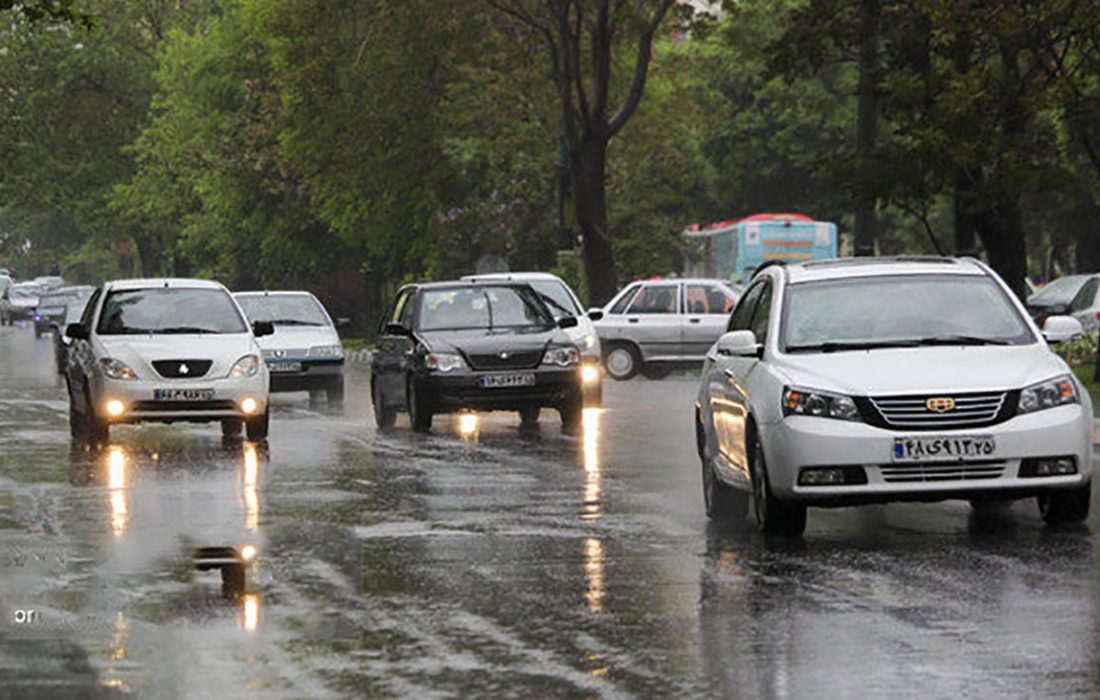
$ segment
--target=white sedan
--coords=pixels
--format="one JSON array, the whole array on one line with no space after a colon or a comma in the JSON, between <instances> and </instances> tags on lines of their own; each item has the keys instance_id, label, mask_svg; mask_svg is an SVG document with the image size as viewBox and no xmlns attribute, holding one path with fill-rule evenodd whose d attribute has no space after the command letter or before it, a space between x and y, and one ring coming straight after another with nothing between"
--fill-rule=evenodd
<instances>
[{"instance_id":1,"label":"white sedan","mask_svg":"<svg viewBox=\"0 0 1100 700\"><path fill-rule=\"evenodd\" d=\"M110 282L94 292L79 322L66 327L66 335L73 341L67 357L66 377L70 401L70 421L73 436L95 442L106 442L111 424L147 422L221 422L225 435L238 435L243 423L250 441L267 438L269 421L269 375L255 337L272 333L271 324L258 323L250 327L241 309L223 285L208 281L184 279L145 279Z\"/></svg>"},{"instance_id":2,"label":"white sedan","mask_svg":"<svg viewBox=\"0 0 1100 700\"><path fill-rule=\"evenodd\" d=\"M1053 353L1017 298L989 268L976 260L940 258L824 261L761 269L733 313L727 331L708 353L696 402L696 430L707 512L713 518L743 517L751 500L758 525L767 533L800 534L805 528L807 506L831 506L906 500L968 499L979 508L983 502L1037 496L1042 517L1049 523L1080 522L1088 516L1091 490L1092 406L1087 392L1062 359ZM1074 319L1054 316L1047 320L1043 331L1051 341L1068 339L1082 330Z\"/></svg>"}]
</instances>

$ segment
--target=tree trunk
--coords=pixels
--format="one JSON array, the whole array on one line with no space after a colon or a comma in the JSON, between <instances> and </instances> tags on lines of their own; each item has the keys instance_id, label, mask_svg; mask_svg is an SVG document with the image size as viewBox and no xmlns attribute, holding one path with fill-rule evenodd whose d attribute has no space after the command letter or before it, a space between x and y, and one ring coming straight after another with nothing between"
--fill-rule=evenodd
<instances>
[{"instance_id":1,"label":"tree trunk","mask_svg":"<svg viewBox=\"0 0 1100 700\"><path fill-rule=\"evenodd\" d=\"M133 238L141 268L142 277L154 277L163 273L163 267L160 248L155 237L147 235L137 234Z\"/></svg>"},{"instance_id":2,"label":"tree trunk","mask_svg":"<svg viewBox=\"0 0 1100 700\"><path fill-rule=\"evenodd\" d=\"M998 273L1021 300L1026 300L1027 294L1025 281L1027 270L1026 238L1019 203L1019 196L1012 200L1003 199L993 207L982 212L975 219L976 228L986 251L990 266Z\"/></svg>"},{"instance_id":3,"label":"tree trunk","mask_svg":"<svg viewBox=\"0 0 1100 700\"><path fill-rule=\"evenodd\" d=\"M878 63L878 43L880 12L880 0L861 0L858 100L858 110L856 132L856 149L861 183L864 179L863 174L867 171L868 162L877 142L878 113L879 109L876 82ZM875 201L862 195L856 207L854 230L855 256L874 256L877 223Z\"/></svg>"},{"instance_id":4,"label":"tree trunk","mask_svg":"<svg viewBox=\"0 0 1100 700\"><path fill-rule=\"evenodd\" d=\"M976 255L976 243L974 223L970 211L973 206L973 183L976 177L980 177L980 172L959 171L956 175L954 183L954 236L955 240L954 249L956 255Z\"/></svg>"},{"instance_id":5,"label":"tree trunk","mask_svg":"<svg viewBox=\"0 0 1100 700\"><path fill-rule=\"evenodd\" d=\"M585 137L578 147L571 149L571 168L577 224L582 236L582 253L589 295L589 305L602 306L613 297L618 288L618 283L608 226L606 195L606 139L598 137Z\"/></svg>"}]
</instances>

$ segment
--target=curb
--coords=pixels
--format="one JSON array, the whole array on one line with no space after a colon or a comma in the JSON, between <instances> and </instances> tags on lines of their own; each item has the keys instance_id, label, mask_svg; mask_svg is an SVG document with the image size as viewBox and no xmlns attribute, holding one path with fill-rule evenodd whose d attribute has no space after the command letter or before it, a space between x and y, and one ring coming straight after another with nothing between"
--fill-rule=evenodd
<instances>
[{"instance_id":1,"label":"curb","mask_svg":"<svg viewBox=\"0 0 1100 700\"><path fill-rule=\"evenodd\" d=\"M351 351L345 353L345 361L349 363L364 364L370 364L374 351L367 349Z\"/></svg>"}]
</instances>

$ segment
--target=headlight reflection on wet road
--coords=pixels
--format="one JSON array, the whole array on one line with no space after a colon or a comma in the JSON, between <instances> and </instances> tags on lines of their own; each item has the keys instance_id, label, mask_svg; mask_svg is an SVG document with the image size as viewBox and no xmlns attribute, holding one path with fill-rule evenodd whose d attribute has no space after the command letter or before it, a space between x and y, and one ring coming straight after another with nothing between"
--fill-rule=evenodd
<instances>
[{"instance_id":1,"label":"headlight reflection on wet road","mask_svg":"<svg viewBox=\"0 0 1100 700\"><path fill-rule=\"evenodd\" d=\"M247 443L244 447L243 465L240 479L242 486L241 496L245 515L245 527L249 530L254 532L258 530L259 520L259 503L258 492L259 470L259 456L257 448L253 443Z\"/></svg>"},{"instance_id":2,"label":"headlight reflection on wet road","mask_svg":"<svg viewBox=\"0 0 1100 700\"><path fill-rule=\"evenodd\" d=\"M604 549L602 541L596 538L587 538L584 543L585 573L588 587L585 596L589 611L593 613L602 613L605 595L604 570L605 558Z\"/></svg>"},{"instance_id":3,"label":"headlight reflection on wet road","mask_svg":"<svg viewBox=\"0 0 1100 700\"><path fill-rule=\"evenodd\" d=\"M259 594L253 593L248 593L241 596L241 608L238 618L238 626L243 629L249 632L254 632L258 629L260 616L261 600Z\"/></svg>"},{"instance_id":4,"label":"headlight reflection on wet road","mask_svg":"<svg viewBox=\"0 0 1100 700\"><path fill-rule=\"evenodd\" d=\"M110 449L108 455L108 485L110 497L111 519L112 529L116 537L121 537L125 532L129 517L127 498L126 461L126 453L121 447L115 446Z\"/></svg>"},{"instance_id":5,"label":"headlight reflection on wet road","mask_svg":"<svg viewBox=\"0 0 1100 700\"><path fill-rule=\"evenodd\" d=\"M479 422L477 414L473 413L463 413L458 416L458 424L459 434L464 441L477 442L479 430Z\"/></svg>"},{"instance_id":6,"label":"headlight reflection on wet road","mask_svg":"<svg viewBox=\"0 0 1100 700\"><path fill-rule=\"evenodd\" d=\"M585 475L584 506L581 518L586 521L597 521L602 515L601 492L601 467L599 457L600 419L603 409L597 408L588 408L583 410L582 421L582 438ZM605 592L604 572L605 558L603 542L596 538L587 538L584 542L584 568L587 587L585 597L589 611L593 613L599 613L603 611Z\"/></svg>"}]
</instances>

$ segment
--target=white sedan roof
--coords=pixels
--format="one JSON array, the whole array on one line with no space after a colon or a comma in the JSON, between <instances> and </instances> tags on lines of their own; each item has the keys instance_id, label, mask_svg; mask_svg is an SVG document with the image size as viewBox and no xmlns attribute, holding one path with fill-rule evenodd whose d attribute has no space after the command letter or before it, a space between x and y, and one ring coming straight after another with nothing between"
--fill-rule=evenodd
<instances>
[{"instance_id":1,"label":"white sedan roof","mask_svg":"<svg viewBox=\"0 0 1100 700\"><path fill-rule=\"evenodd\" d=\"M784 266L788 281L792 284L832 279L904 275L941 275L948 274L955 275L982 276L987 274L986 269L975 260L968 258L901 256L877 258L871 257L830 259L788 265Z\"/></svg>"},{"instance_id":2,"label":"white sedan roof","mask_svg":"<svg viewBox=\"0 0 1100 700\"><path fill-rule=\"evenodd\" d=\"M107 283L106 288L113 290L147 289L165 287L172 288L225 289L220 283L208 280L185 278L144 278L142 279L133 279L117 280Z\"/></svg>"}]
</instances>

